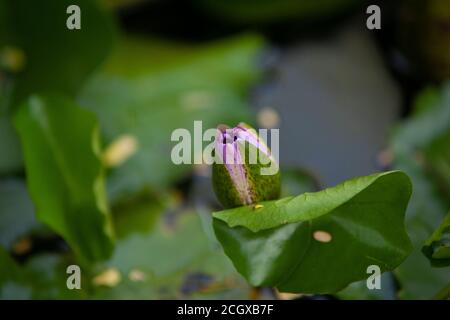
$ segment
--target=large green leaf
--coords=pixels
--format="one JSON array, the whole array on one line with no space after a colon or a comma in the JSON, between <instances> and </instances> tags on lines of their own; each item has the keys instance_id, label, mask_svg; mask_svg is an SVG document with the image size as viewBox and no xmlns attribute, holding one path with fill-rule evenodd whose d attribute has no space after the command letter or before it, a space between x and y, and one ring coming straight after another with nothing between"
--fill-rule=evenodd
<instances>
[{"instance_id":1,"label":"large green leaf","mask_svg":"<svg viewBox=\"0 0 450 320\"><path fill-rule=\"evenodd\" d=\"M275 286L282 291L310 293L336 292L350 283L369 277L366 272L369 265L378 265L382 271L392 270L406 258L412 248L404 227L404 216L411 192L411 185L408 177L399 171L376 174L350 180L339 185L316 193L306 193L296 197L290 197L279 200L259 203L264 207L246 206L214 213L214 226L216 235L237 269L254 286L267 285ZM329 235L331 241L323 242L316 235L319 230Z\"/></svg>"},{"instance_id":2,"label":"large green leaf","mask_svg":"<svg viewBox=\"0 0 450 320\"><path fill-rule=\"evenodd\" d=\"M350 300L393 300L397 298L396 293L396 285L394 277L391 272L386 272L381 275L380 282L380 288L375 290L373 289L369 289L367 285L367 280L357 281L359 282L354 282L349 285L344 289L335 294L339 299Z\"/></svg>"},{"instance_id":3,"label":"large green leaf","mask_svg":"<svg viewBox=\"0 0 450 320\"><path fill-rule=\"evenodd\" d=\"M23 147L27 176L27 182L30 193L36 208L38 218L50 226L67 241L78 255L87 260L105 259L112 253L113 248L109 213L104 190L104 183L102 166L99 157L99 141L97 120L91 112L78 107L69 100L59 97L50 97L32 96L18 111L14 120Z\"/></svg>"},{"instance_id":4,"label":"large green leaf","mask_svg":"<svg viewBox=\"0 0 450 320\"><path fill-rule=\"evenodd\" d=\"M378 290L371 290L367 287L366 280L364 280L352 283L344 289L335 294L340 299L395 299L396 295L395 281L392 273L387 272L381 275L381 288ZM311 192L318 191L318 183L314 176L303 170L297 169L282 168L282 196L290 196L307 192Z\"/></svg>"},{"instance_id":5,"label":"large green leaf","mask_svg":"<svg viewBox=\"0 0 450 320\"><path fill-rule=\"evenodd\" d=\"M137 146L136 152L122 164L112 169L108 182L108 189L112 198L139 191L146 186L156 189L165 188L188 173L192 167L188 165L174 165L171 160L171 149L178 142L171 142L170 138L174 129L184 128L193 133L193 120L202 120L203 130L216 127L219 123L227 123L231 125L240 121L248 121L251 117L245 99L250 85L259 75L255 58L262 45L260 37L250 35L199 47L179 46L158 41L131 40L121 42L117 50L107 64L105 72L92 79L83 92L79 103L97 114L100 120L103 135L107 144L124 135L130 136L135 139Z\"/></svg>"},{"instance_id":6,"label":"large green leaf","mask_svg":"<svg viewBox=\"0 0 450 320\"><path fill-rule=\"evenodd\" d=\"M430 259L432 265L437 266L450 266L450 211L442 223L439 227L426 242L422 250L426 256Z\"/></svg>"}]
</instances>

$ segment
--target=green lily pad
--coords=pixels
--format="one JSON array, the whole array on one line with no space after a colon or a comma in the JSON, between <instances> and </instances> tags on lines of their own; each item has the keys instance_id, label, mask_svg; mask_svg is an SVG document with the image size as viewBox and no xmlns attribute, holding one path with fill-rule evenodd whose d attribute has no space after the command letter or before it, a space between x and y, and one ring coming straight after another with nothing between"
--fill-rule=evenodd
<instances>
[{"instance_id":1,"label":"green lily pad","mask_svg":"<svg viewBox=\"0 0 450 320\"><path fill-rule=\"evenodd\" d=\"M280 291L308 293L323 293L336 292L352 282L368 278L367 267L371 265L378 265L382 272L394 269L407 257L411 250L411 244L404 226L404 216L411 192L411 185L408 177L403 172L393 171L349 180L337 186L314 193L308 193L275 201L262 202L257 206L246 206L214 213L214 230L226 253L233 262L237 270L254 286L268 285L277 287Z\"/></svg>"},{"instance_id":2,"label":"green lily pad","mask_svg":"<svg viewBox=\"0 0 450 320\"><path fill-rule=\"evenodd\" d=\"M250 287L246 285L245 281L234 269L231 263L216 245L211 243L204 231L198 214L191 212L166 213L159 216L153 230L130 234L125 238L117 240L117 247L113 256L106 264L99 269L100 274L106 270L114 270L119 276L120 281L109 286L94 286L91 298L101 299L176 299L215 298L219 299L232 298L249 298ZM126 215L131 208L122 207L121 214ZM156 212L148 212L150 216Z\"/></svg>"}]
</instances>

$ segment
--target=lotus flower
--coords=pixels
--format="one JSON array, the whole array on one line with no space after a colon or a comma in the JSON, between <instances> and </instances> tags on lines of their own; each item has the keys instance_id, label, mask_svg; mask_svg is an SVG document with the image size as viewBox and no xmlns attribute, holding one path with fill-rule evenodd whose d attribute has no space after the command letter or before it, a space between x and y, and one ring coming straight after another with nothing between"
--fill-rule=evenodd
<instances>
[{"instance_id":1,"label":"lotus flower","mask_svg":"<svg viewBox=\"0 0 450 320\"><path fill-rule=\"evenodd\" d=\"M226 208L231 208L246 205L255 204L262 201L277 199L280 193L280 176L277 164L265 142L258 136L255 130L246 124L240 123L237 127L232 128L222 125L218 127L215 142L215 161L213 165L213 172L212 177L214 190L221 204Z\"/></svg>"}]
</instances>

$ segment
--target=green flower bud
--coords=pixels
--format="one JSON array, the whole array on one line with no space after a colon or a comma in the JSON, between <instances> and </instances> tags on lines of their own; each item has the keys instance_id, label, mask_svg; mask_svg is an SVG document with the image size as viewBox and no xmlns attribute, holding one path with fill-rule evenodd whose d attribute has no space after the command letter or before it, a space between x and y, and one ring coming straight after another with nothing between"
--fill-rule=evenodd
<instances>
[{"instance_id":1,"label":"green flower bud","mask_svg":"<svg viewBox=\"0 0 450 320\"><path fill-rule=\"evenodd\" d=\"M213 165L212 178L214 190L221 204L226 208L231 208L246 205L255 204L262 201L277 199L280 194L280 175L278 165L273 157L270 150L265 143L257 134L255 130L246 124L241 123L236 128L229 128L225 126L219 126L217 132L215 143L215 161Z\"/></svg>"}]
</instances>

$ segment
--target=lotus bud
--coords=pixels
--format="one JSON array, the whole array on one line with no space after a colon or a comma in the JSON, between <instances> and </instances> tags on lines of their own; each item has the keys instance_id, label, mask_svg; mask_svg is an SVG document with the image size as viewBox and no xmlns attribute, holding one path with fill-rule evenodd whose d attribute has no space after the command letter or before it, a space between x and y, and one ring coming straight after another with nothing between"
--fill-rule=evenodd
<instances>
[{"instance_id":1,"label":"lotus bud","mask_svg":"<svg viewBox=\"0 0 450 320\"><path fill-rule=\"evenodd\" d=\"M253 204L263 201L277 199L280 194L280 175L278 165L266 144L258 135L254 129L245 124L241 123L236 128L229 128L223 125L218 127L215 142L215 159L212 170L212 178L214 190L221 204L226 208L230 208Z\"/></svg>"}]
</instances>

